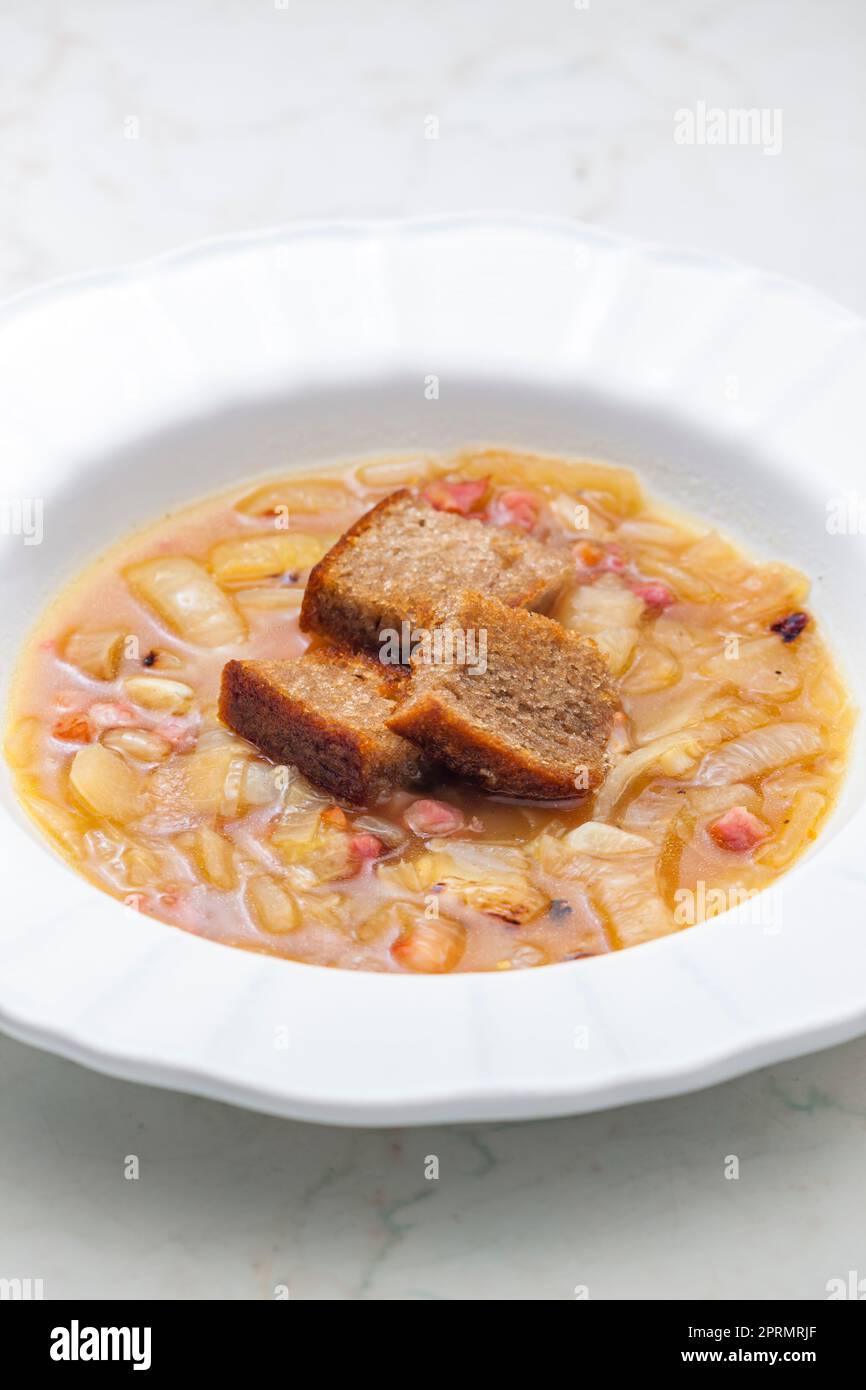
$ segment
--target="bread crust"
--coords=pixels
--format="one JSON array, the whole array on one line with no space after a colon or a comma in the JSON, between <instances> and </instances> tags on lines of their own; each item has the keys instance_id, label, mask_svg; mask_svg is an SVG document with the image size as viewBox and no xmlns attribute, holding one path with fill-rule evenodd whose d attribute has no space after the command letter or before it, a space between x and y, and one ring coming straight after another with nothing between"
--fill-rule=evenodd
<instances>
[{"instance_id":1,"label":"bread crust","mask_svg":"<svg viewBox=\"0 0 866 1390\"><path fill-rule=\"evenodd\" d=\"M294 765L315 784L338 799L357 805L370 803L395 786L418 784L425 771L425 761L418 749L385 728L385 716L393 710L397 677L366 656L338 649L319 648L292 662L229 661L223 669L219 706L221 720L279 764ZM363 692L345 690L346 679L359 682ZM350 710L344 706L354 693L361 708ZM317 688L317 674L321 673L321 686Z\"/></svg>"},{"instance_id":2,"label":"bread crust","mask_svg":"<svg viewBox=\"0 0 866 1390\"><path fill-rule=\"evenodd\" d=\"M577 795L573 771L555 770L536 759L526 750L516 748L495 735L492 731L469 726L438 694L430 693L397 712L387 721L389 728L412 741L463 779L474 782L487 790L529 799L548 800L568 799ZM595 790L603 780L605 773L604 759L600 757L589 766L588 790Z\"/></svg>"},{"instance_id":3,"label":"bread crust","mask_svg":"<svg viewBox=\"0 0 866 1390\"><path fill-rule=\"evenodd\" d=\"M401 510L428 517L427 526L453 541L458 536L464 543L464 551L475 549L481 563L489 564L501 586L521 575L521 581L508 587L508 605L539 608L547 607L558 593L570 567L569 556L543 552L538 543L512 533L500 531L478 520L442 513L403 487L383 498L347 530L310 573L299 617L300 628L370 652L378 649L384 629L400 631L402 624L429 625L435 616L435 606L426 590L423 574L415 576L414 584L407 573L402 590L384 582L376 596L363 593L363 585L353 584L351 566L354 552L363 553L366 544L375 545L375 534L382 523ZM458 557L451 572L435 576L450 583L454 592L466 584ZM386 569L393 560L383 543L382 563Z\"/></svg>"},{"instance_id":4,"label":"bread crust","mask_svg":"<svg viewBox=\"0 0 866 1390\"><path fill-rule=\"evenodd\" d=\"M349 553L357 539L374 527L381 516L391 510L395 504L410 496L409 489L402 488L387 496L365 513L343 533L331 548L311 570L306 585L299 618L300 630L345 637L351 642L353 633L335 632L336 623L333 617L329 618L332 576L341 559Z\"/></svg>"},{"instance_id":5,"label":"bread crust","mask_svg":"<svg viewBox=\"0 0 866 1390\"><path fill-rule=\"evenodd\" d=\"M595 644L541 615L517 611L477 594L463 593L439 619L440 624L483 627L493 634L493 666L486 674L460 675L456 679L483 683L471 691L497 691L480 715L476 703L455 698L455 667L423 667L413 659L413 681L403 702L386 721L388 728L417 744L425 753L461 777L495 792L538 800L566 799L599 788L607 772L606 747L618 701L606 662ZM530 746L537 738L507 738L496 725L502 700L500 674L504 653L514 664L519 686L519 663L524 663L529 684L529 667L539 668L556 651L568 662L576 679L558 694L575 730L572 742L573 758L567 761L551 740L549 752Z\"/></svg>"}]
</instances>

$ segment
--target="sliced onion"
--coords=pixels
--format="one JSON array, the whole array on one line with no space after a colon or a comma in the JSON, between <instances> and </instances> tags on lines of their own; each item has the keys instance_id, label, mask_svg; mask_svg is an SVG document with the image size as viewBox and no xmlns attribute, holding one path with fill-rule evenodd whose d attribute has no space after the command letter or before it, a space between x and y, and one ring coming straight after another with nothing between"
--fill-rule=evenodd
<instances>
[{"instance_id":1,"label":"sliced onion","mask_svg":"<svg viewBox=\"0 0 866 1390\"><path fill-rule=\"evenodd\" d=\"M171 744L159 735L148 730L133 728L120 728L107 731L101 740L104 746L134 759L139 762L156 763L167 757L172 750Z\"/></svg>"},{"instance_id":2,"label":"sliced onion","mask_svg":"<svg viewBox=\"0 0 866 1390\"><path fill-rule=\"evenodd\" d=\"M207 881L223 891L230 891L237 886L237 874L235 866L234 848L228 839L209 826L200 826L194 834L193 851L199 869Z\"/></svg>"},{"instance_id":3,"label":"sliced onion","mask_svg":"<svg viewBox=\"0 0 866 1390\"><path fill-rule=\"evenodd\" d=\"M589 635L618 626L630 627L637 624L644 611L644 602L613 575L601 576L595 583L578 585L568 596L563 605L565 615L571 619L565 626L576 626Z\"/></svg>"},{"instance_id":4,"label":"sliced onion","mask_svg":"<svg viewBox=\"0 0 866 1390\"><path fill-rule=\"evenodd\" d=\"M668 837L683 819L692 819L691 808L686 818L686 798L682 788L674 785L655 786L650 784L631 800L621 819L622 826L630 833L639 835L652 843L658 856Z\"/></svg>"},{"instance_id":5,"label":"sliced onion","mask_svg":"<svg viewBox=\"0 0 866 1390\"><path fill-rule=\"evenodd\" d=\"M602 917L613 944L621 948L628 947L672 933L677 927L672 914L663 901L658 890L654 858L626 859L604 866L589 882L589 898Z\"/></svg>"},{"instance_id":6,"label":"sliced onion","mask_svg":"<svg viewBox=\"0 0 866 1390\"><path fill-rule=\"evenodd\" d=\"M404 843L408 837L406 833L401 827L386 819L372 815L363 815L356 818L353 823L353 828L358 831L367 832L376 836L386 845L393 848Z\"/></svg>"},{"instance_id":7,"label":"sliced onion","mask_svg":"<svg viewBox=\"0 0 866 1390\"><path fill-rule=\"evenodd\" d=\"M588 821L564 836L564 843L577 852L595 856L614 856L644 852L654 849L652 842L644 837L626 832L614 826L594 821Z\"/></svg>"},{"instance_id":8,"label":"sliced onion","mask_svg":"<svg viewBox=\"0 0 866 1390\"><path fill-rule=\"evenodd\" d=\"M797 723L776 723L757 729L729 741L705 756L695 778L698 785L715 785L747 780L769 769L814 756L822 750L822 740L818 729L812 725Z\"/></svg>"},{"instance_id":9,"label":"sliced onion","mask_svg":"<svg viewBox=\"0 0 866 1390\"><path fill-rule=\"evenodd\" d=\"M124 651L126 636L122 630L112 629L95 631L77 630L68 636L64 650L64 659L92 678L109 681L116 677Z\"/></svg>"},{"instance_id":10,"label":"sliced onion","mask_svg":"<svg viewBox=\"0 0 866 1390\"><path fill-rule=\"evenodd\" d=\"M726 786L713 786L689 787L685 797L690 807L699 818L711 819L719 816L736 805L741 805L753 813L758 809L759 796L754 788L744 783L734 783Z\"/></svg>"},{"instance_id":11,"label":"sliced onion","mask_svg":"<svg viewBox=\"0 0 866 1390\"><path fill-rule=\"evenodd\" d=\"M20 719L10 727L5 739L4 750L7 759L14 769L22 770L31 767L37 760L41 735L41 726L37 718L30 716Z\"/></svg>"},{"instance_id":12,"label":"sliced onion","mask_svg":"<svg viewBox=\"0 0 866 1390\"><path fill-rule=\"evenodd\" d=\"M209 555L210 568L219 583L225 585L247 584L292 572L304 572L312 568L331 546L334 537L274 531L262 534L225 540L214 546Z\"/></svg>"},{"instance_id":13,"label":"sliced onion","mask_svg":"<svg viewBox=\"0 0 866 1390\"><path fill-rule=\"evenodd\" d=\"M246 634L246 623L231 600L197 561L185 556L163 556L135 564L126 569L125 578L137 596L155 610L164 623L185 640L209 648L242 641Z\"/></svg>"},{"instance_id":14,"label":"sliced onion","mask_svg":"<svg viewBox=\"0 0 866 1390\"><path fill-rule=\"evenodd\" d=\"M814 830L826 808L826 798L815 790L803 789L795 794L784 823L773 837L755 852L755 858L764 865L776 871L783 869L794 859L809 839L814 838Z\"/></svg>"},{"instance_id":15,"label":"sliced onion","mask_svg":"<svg viewBox=\"0 0 866 1390\"><path fill-rule=\"evenodd\" d=\"M644 603L614 576L603 576L593 584L576 586L560 601L555 616L564 626L592 638L607 657L613 673L618 676L625 670L638 639L638 623L644 610Z\"/></svg>"},{"instance_id":16,"label":"sliced onion","mask_svg":"<svg viewBox=\"0 0 866 1390\"><path fill-rule=\"evenodd\" d=\"M416 458L405 460L388 460L359 466L355 471L358 481L365 487L389 491L396 488L415 485L429 477L434 470L434 465L427 460Z\"/></svg>"},{"instance_id":17,"label":"sliced onion","mask_svg":"<svg viewBox=\"0 0 866 1390\"><path fill-rule=\"evenodd\" d=\"M295 513L310 513L339 511L355 504L356 500L347 490L341 480L332 478L289 478L269 481L236 503L237 509L249 515L260 516L271 515L288 519Z\"/></svg>"},{"instance_id":18,"label":"sliced onion","mask_svg":"<svg viewBox=\"0 0 866 1390\"><path fill-rule=\"evenodd\" d=\"M22 796L23 803L28 811L50 838L55 841L60 849L71 857L78 859L83 858L83 836L88 823L81 814L41 796L28 794Z\"/></svg>"},{"instance_id":19,"label":"sliced onion","mask_svg":"<svg viewBox=\"0 0 866 1390\"><path fill-rule=\"evenodd\" d=\"M128 678L123 683L124 691L130 701L144 708L166 712L172 714L184 714L191 708L195 695L194 689L184 682L164 677L142 675Z\"/></svg>"},{"instance_id":20,"label":"sliced onion","mask_svg":"<svg viewBox=\"0 0 866 1390\"><path fill-rule=\"evenodd\" d=\"M121 756L100 744L91 744L79 750L72 761L69 775L71 788L80 802L93 814L123 823L143 814L140 779Z\"/></svg>"},{"instance_id":21,"label":"sliced onion","mask_svg":"<svg viewBox=\"0 0 866 1390\"><path fill-rule=\"evenodd\" d=\"M233 597L242 610L248 609L259 611L282 613L287 615L292 613L300 607L304 596L304 588L294 588L283 585L272 585L236 590Z\"/></svg>"},{"instance_id":22,"label":"sliced onion","mask_svg":"<svg viewBox=\"0 0 866 1390\"><path fill-rule=\"evenodd\" d=\"M285 888L271 875L263 874L250 879L247 885L247 898L250 909L255 921L263 931L273 934L284 934L293 931L300 923L300 916L297 903L293 894Z\"/></svg>"},{"instance_id":23,"label":"sliced onion","mask_svg":"<svg viewBox=\"0 0 866 1390\"><path fill-rule=\"evenodd\" d=\"M578 852L566 842L570 838L558 839L547 831L533 841L532 852L547 873L582 883L613 944L617 946L630 946L677 930L672 914L661 897L656 878L657 846L646 839L644 850L606 856ZM636 840L642 837L628 835L627 839Z\"/></svg>"},{"instance_id":24,"label":"sliced onion","mask_svg":"<svg viewBox=\"0 0 866 1390\"><path fill-rule=\"evenodd\" d=\"M443 917L428 920L419 915L417 920L397 939L391 949L395 961L410 971L424 973L447 973L454 969L465 951L467 931L462 924Z\"/></svg>"},{"instance_id":25,"label":"sliced onion","mask_svg":"<svg viewBox=\"0 0 866 1390\"><path fill-rule=\"evenodd\" d=\"M616 806L632 782L649 768L658 763L664 753L678 748L693 759L700 755L700 745L693 732L687 730L657 739L625 756L611 772L596 797L594 808L594 818L603 821L609 820Z\"/></svg>"},{"instance_id":26,"label":"sliced onion","mask_svg":"<svg viewBox=\"0 0 866 1390\"><path fill-rule=\"evenodd\" d=\"M673 685L677 680L681 671L680 664L672 654L648 642L644 642L638 651L634 661L622 681L622 688L625 693L632 696L649 694Z\"/></svg>"},{"instance_id":27,"label":"sliced onion","mask_svg":"<svg viewBox=\"0 0 866 1390\"><path fill-rule=\"evenodd\" d=\"M798 693L802 684L802 668L794 652L785 648L776 636L772 635L740 643L735 657L727 658L723 651L701 665L701 674L732 683L748 696L767 696L779 701L786 701Z\"/></svg>"}]
</instances>

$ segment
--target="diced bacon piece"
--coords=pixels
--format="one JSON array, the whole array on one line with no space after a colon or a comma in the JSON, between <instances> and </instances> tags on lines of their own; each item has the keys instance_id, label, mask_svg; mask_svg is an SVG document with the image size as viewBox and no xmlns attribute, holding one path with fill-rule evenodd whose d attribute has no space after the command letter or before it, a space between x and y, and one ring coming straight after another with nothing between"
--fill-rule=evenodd
<instances>
[{"instance_id":1,"label":"diced bacon piece","mask_svg":"<svg viewBox=\"0 0 866 1390\"><path fill-rule=\"evenodd\" d=\"M438 510L467 515L484 499L488 490L489 480L485 479L456 482L441 480L435 480L424 489L423 495L428 502Z\"/></svg>"},{"instance_id":2,"label":"diced bacon piece","mask_svg":"<svg viewBox=\"0 0 866 1390\"><path fill-rule=\"evenodd\" d=\"M605 553L602 547L592 542L584 541L577 544L575 551L576 558L581 566L588 569L597 567L605 559Z\"/></svg>"},{"instance_id":3,"label":"diced bacon piece","mask_svg":"<svg viewBox=\"0 0 866 1390\"><path fill-rule=\"evenodd\" d=\"M585 568L594 570L600 573L620 573L626 569L628 562L627 558L618 542L613 541L606 544L601 544L590 541L578 542L574 551L579 564Z\"/></svg>"},{"instance_id":4,"label":"diced bacon piece","mask_svg":"<svg viewBox=\"0 0 866 1390\"><path fill-rule=\"evenodd\" d=\"M455 807L447 803L432 799L417 799L406 811L403 818L408 828L418 835L444 835L462 828L464 821L462 813Z\"/></svg>"},{"instance_id":5,"label":"diced bacon piece","mask_svg":"<svg viewBox=\"0 0 866 1390\"><path fill-rule=\"evenodd\" d=\"M53 736L59 740L85 743L90 741L90 725L86 711L70 711L63 715L56 721L52 729Z\"/></svg>"},{"instance_id":6,"label":"diced bacon piece","mask_svg":"<svg viewBox=\"0 0 866 1390\"><path fill-rule=\"evenodd\" d=\"M654 581L633 585L633 592L646 603L649 607L662 610L668 607L676 602L676 596L664 583Z\"/></svg>"},{"instance_id":7,"label":"diced bacon piece","mask_svg":"<svg viewBox=\"0 0 866 1390\"><path fill-rule=\"evenodd\" d=\"M715 841L721 848L734 852L747 852L753 849L770 835L770 828L761 820L742 805L736 805L727 811L709 826L709 832Z\"/></svg>"},{"instance_id":8,"label":"diced bacon piece","mask_svg":"<svg viewBox=\"0 0 866 1390\"><path fill-rule=\"evenodd\" d=\"M375 859L381 855L385 847L382 841L376 836L370 833L359 833L352 836L350 843L350 851L360 860Z\"/></svg>"},{"instance_id":9,"label":"diced bacon piece","mask_svg":"<svg viewBox=\"0 0 866 1390\"><path fill-rule=\"evenodd\" d=\"M499 527L514 527L527 532L532 531L536 525L542 501L537 495L525 490L512 489L501 492L492 500L487 513L489 521Z\"/></svg>"}]
</instances>

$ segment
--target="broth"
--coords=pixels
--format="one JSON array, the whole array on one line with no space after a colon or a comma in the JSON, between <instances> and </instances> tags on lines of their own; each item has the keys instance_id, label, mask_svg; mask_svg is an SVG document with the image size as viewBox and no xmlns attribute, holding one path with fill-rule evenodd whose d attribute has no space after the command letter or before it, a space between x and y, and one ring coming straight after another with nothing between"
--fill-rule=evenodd
<instances>
[{"instance_id":1,"label":"broth","mask_svg":"<svg viewBox=\"0 0 866 1390\"><path fill-rule=\"evenodd\" d=\"M849 697L815 621L804 610L809 582L785 564L756 562L702 522L671 513L645 496L631 471L599 465L483 449L454 456L395 460L244 485L171 516L100 558L55 600L26 645L13 684L6 750L23 806L70 864L111 895L170 924L234 946L327 966L384 971L512 970L573 959L639 944L718 913L771 884L815 838L839 791L854 719ZM594 639L608 659L623 701L609 747L610 771L599 792L560 803L508 801L445 777L420 791L400 790L361 810L333 801L293 769L279 769L220 724L216 712L221 670L227 659L299 657L309 642L297 618L308 570L350 523L397 486L429 488L446 506L451 483L485 479L485 489L470 489L474 516L571 549L574 571L551 616ZM453 808L443 827L411 828L419 798Z\"/></svg>"}]
</instances>

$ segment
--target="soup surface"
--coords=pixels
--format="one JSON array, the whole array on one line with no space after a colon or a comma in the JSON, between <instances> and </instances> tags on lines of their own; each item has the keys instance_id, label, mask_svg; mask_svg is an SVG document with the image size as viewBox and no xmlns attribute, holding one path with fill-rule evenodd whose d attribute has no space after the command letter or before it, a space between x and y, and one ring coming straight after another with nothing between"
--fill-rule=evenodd
<instances>
[{"instance_id":1,"label":"soup surface","mask_svg":"<svg viewBox=\"0 0 866 1390\"><path fill-rule=\"evenodd\" d=\"M457 456L390 460L312 476L293 474L202 502L129 539L76 580L43 616L22 657L14 685L6 748L23 805L64 857L91 881L132 908L223 943L321 965L392 972L510 970L585 957L648 941L745 903L759 929L772 922L771 894L752 902L815 838L840 786L854 717L845 687L806 604L809 581L786 565L757 563L704 523L674 515L645 497L632 472L600 465L477 449ZM222 667L229 658L292 658L309 645L297 618L308 571L343 531L374 503L399 486L418 487L436 505L570 549L574 572L550 616L595 640L610 664L622 698L608 752L610 771L598 792L555 803L508 801L448 779L360 809L338 804L293 768L278 767L219 724L216 709Z\"/></svg>"}]
</instances>

